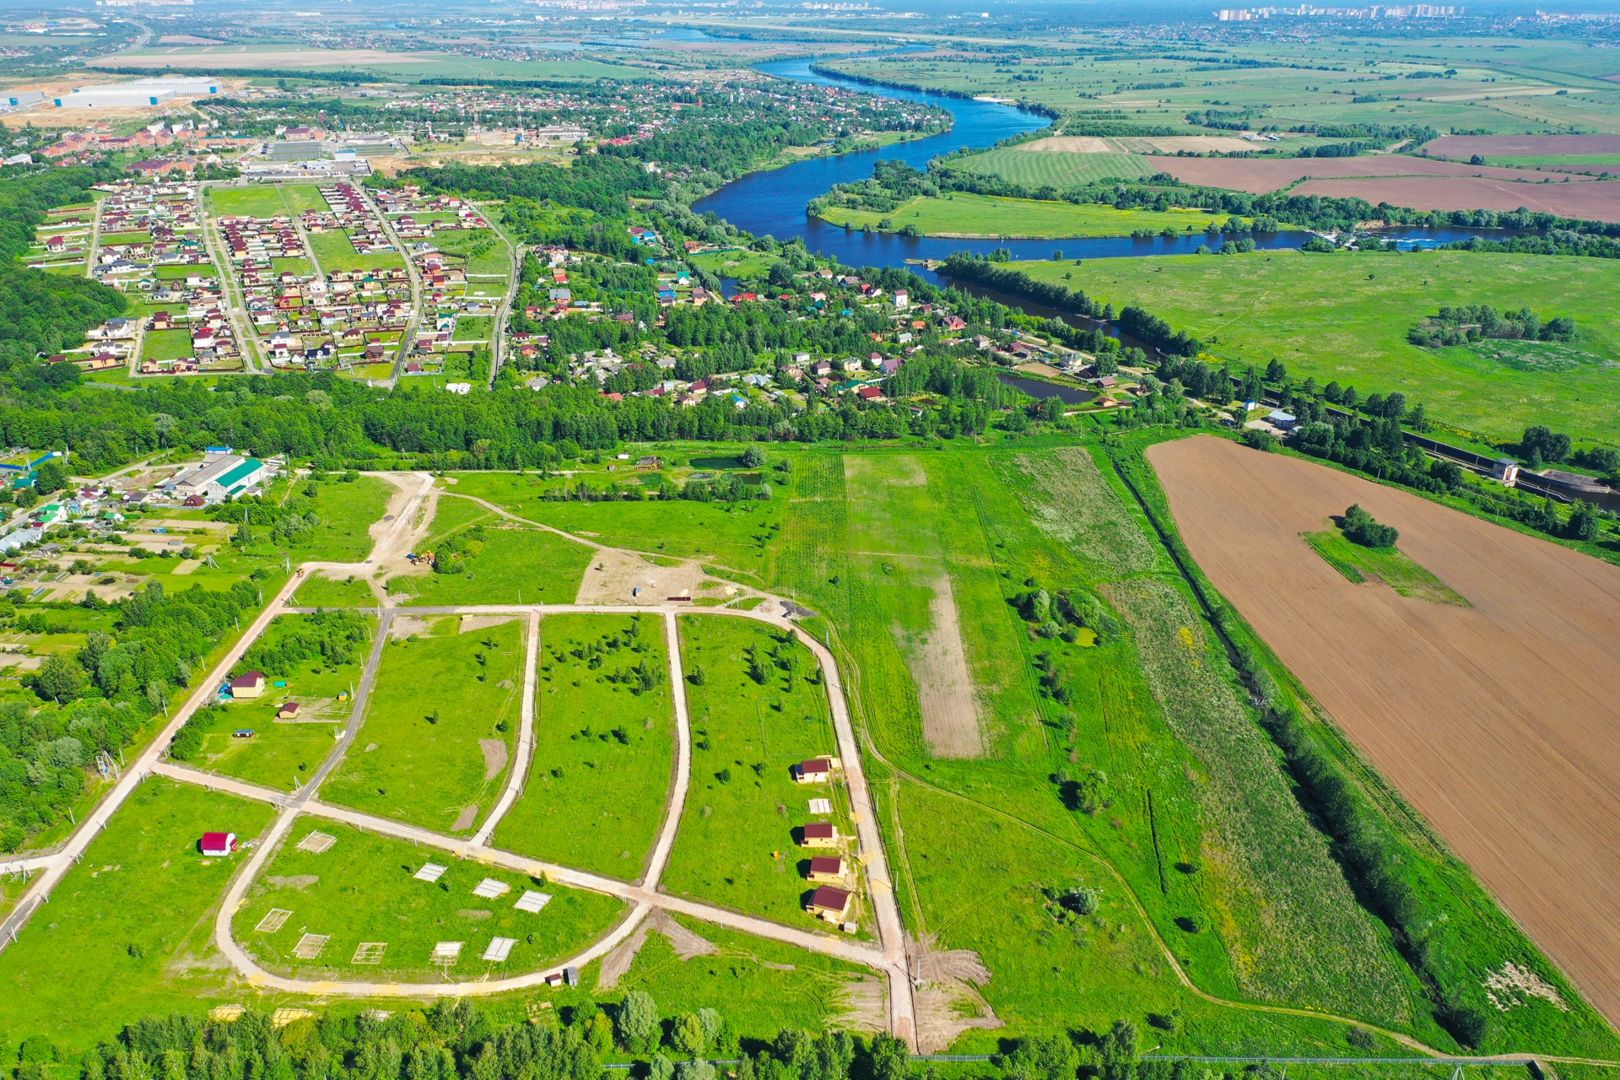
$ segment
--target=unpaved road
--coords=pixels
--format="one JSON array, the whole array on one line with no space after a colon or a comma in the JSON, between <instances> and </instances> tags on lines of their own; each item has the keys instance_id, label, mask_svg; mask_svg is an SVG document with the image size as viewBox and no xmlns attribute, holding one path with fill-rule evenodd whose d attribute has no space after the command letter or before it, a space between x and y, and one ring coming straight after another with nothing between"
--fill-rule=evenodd
<instances>
[{"instance_id":1,"label":"unpaved road","mask_svg":"<svg viewBox=\"0 0 1620 1080\"><path fill-rule=\"evenodd\" d=\"M1185 541L1199 565L1360 748L1473 869L1513 916L1611 1022L1620 1023L1620 911L1613 900L1620 864L1620 568L1409 495L1301 460L1255 452L1225 440L1203 437L1161 444L1149 450ZM1471 602L1467 609L1402 597L1378 583L1351 584L1300 539L1353 502L1400 530L1399 548Z\"/></svg>"}]
</instances>

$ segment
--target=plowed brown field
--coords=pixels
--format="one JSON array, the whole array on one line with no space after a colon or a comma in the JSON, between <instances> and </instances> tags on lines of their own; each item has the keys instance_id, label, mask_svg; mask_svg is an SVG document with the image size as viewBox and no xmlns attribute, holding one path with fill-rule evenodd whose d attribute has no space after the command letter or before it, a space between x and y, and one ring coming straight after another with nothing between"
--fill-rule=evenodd
<instances>
[{"instance_id":1,"label":"plowed brown field","mask_svg":"<svg viewBox=\"0 0 1620 1080\"><path fill-rule=\"evenodd\" d=\"M1620 568L1309 462L1253 451L1226 440L1199 437L1154 446L1149 452L1185 541L1204 571L1370 759L1431 822L1513 915L1612 1023L1620 1017L1620 755ZM1378 583L1351 584L1299 537L1356 502L1400 530L1400 549L1472 602L1464 609L1405 598Z\"/></svg>"}]
</instances>

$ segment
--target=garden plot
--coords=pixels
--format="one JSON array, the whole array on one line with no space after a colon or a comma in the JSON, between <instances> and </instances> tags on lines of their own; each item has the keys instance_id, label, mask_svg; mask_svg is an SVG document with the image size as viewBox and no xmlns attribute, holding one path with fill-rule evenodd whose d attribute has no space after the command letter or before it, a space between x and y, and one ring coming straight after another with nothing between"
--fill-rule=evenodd
<instances>
[{"instance_id":1,"label":"garden plot","mask_svg":"<svg viewBox=\"0 0 1620 1080\"><path fill-rule=\"evenodd\" d=\"M358 737L322 791L328 801L448 833L471 833L502 789L519 721L524 665L523 624L512 618L492 624L464 626L459 616L424 619L397 618L384 651ZM490 755L485 746L495 742L500 755Z\"/></svg>"},{"instance_id":2,"label":"garden plot","mask_svg":"<svg viewBox=\"0 0 1620 1080\"><path fill-rule=\"evenodd\" d=\"M428 882L412 872L421 856L412 844L339 825L322 825L338 838L335 849L316 853L286 844L267 863L233 919L233 934L258 963L278 973L307 978L418 979L428 977L477 978L491 972L514 974L541 968L574 955L612 927L625 912L621 900L546 883L547 904L535 911L521 907L521 898L536 892L536 883L528 878L466 860L446 858L440 875ZM255 932L273 911L290 912L269 932ZM500 950L491 949L497 940L507 942Z\"/></svg>"}]
</instances>

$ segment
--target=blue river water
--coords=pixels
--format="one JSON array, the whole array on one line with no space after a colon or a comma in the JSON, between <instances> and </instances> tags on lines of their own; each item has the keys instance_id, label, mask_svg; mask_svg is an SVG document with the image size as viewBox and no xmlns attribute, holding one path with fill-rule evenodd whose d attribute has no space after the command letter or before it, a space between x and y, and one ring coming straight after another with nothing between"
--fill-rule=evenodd
<instances>
[{"instance_id":1,"label":"blue river water","mask_svg":"<svg viewBox=\"0 0 1620 1080\"><path fill-rule=\"evenodd\" d=\"M875 150L808 159L777 169L752 173L722 187L694 205L698 212L712 212L746 232L783 241L801 238L809 250L852 266L893 267L929 260L942 260L957 250L985 253L1004 248L1016 259L1048 259L1060 248L1065 258L1093 258L1193 253L1209 239L1203 234L1151 238L961 239L847 231L806 215L805 204L835 184L868 179L879 160L897 160L922 169L930 159L960 148L985 149L1004 139L1038 130L1050 124L1047 118L1009 105L891 87L876 88L812 71L810 58L764 63L757 69L772 76L929 104L948 110L955 117L952 129L936 135ZM1460 228L1411 228L1383 234L1404 246L1430 246L1497 232ZM1258 248L1273 250L1298 248L1311 234L1297 231L1252 235Z\"/></svg>"}]
</instances>

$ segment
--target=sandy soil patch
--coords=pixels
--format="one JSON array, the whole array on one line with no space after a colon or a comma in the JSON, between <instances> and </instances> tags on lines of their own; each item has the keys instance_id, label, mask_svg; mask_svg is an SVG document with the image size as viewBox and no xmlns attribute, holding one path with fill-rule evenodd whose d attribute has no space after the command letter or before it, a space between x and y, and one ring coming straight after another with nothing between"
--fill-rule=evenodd
<instances>
[{"instance_id":1,"label":"sandy soil patch","mask_svg":"<svg viewBox=\"0 0 1620 1080\"><path fill-rule=\"evenodd\" d=\"M732 599L744 592L739 586L708 576L697 561L682 562L673 566L661 566L630 552L604 549L596 551L582 578L575 600L575 604L655 605L665 603L670 596L690 596L696 598Z\"/></svg>"},{"instance_id":2,"label":"sandy soil patch","mask_svg":"<svg viewBox=\"0 0 1620 1080\"><path fill-rule=\"evenodd\" d=\"M707 955L719 951L711 942L676 922L666 911L660 909L648 916L636 930L603 959L598 978L598 988L612 988L629 970L651 931L659 933L668 941L679 958L684 961L700 955Z\"/></svg>"},{"instance_id":3,"label":"sandy soil patch","mask_svg":"<svg viewBox=\"0 0 1620 1080\"><path fill-rule=\"evenodd\" d=\"M965 653L953 588L948 573L941 572L929 583L934 593L929 609L931 628L925 638L912 641L906 651L918 686L924 734L930 750L936 757L967 758L982 756L985 749L980 723L978 704Z\"/></svg>"},{"instance_id":4,"label":"sandy soil patch","mask_svg":"<svg viewBox=\"0 0 1620 1080\"><path fill-rule=\"evenodd\" d=\"M291 875L289 876L269 876L265 879L268 884L277 888L286 888L304 890L318 883L319 879L318 875Z\"/></svg>"},{"instance_id":5,"label":"sandy soil patch","mask_svg":"<svg viewBox=\"0 0 1620 1080\"><path fill-rule=\"evenodd\" d=\"M462 615L460 619L458 633L463 634L472 633L512 621L515 616L505 615Z\"/></svg>"},{"instance_id":6,"label":"sandy soil patch","mask_svg":"<svg viewBox=\"0 0 1620 1080\"><path fill-rule=\"evenodd\" d=\"M1035 152L1103 153L1116 152L1116 147L1105 138L1092 136L1051 136L1018 145L1014 148L1022 151Z\"/></svg>"},{"instance_id":7,"label":"sandy soil patch","mask_svg":"<svg viewBox=\"0 0 1620 1080\"><path fill-rule=\"evenodd\" d=\"M391 636L402 639L429 632L432 626L432 620L426 617L400 614L394 617L391 624Z\"/></svg>"},{"instance_id":8,"label":"sandy soil patch","mask_svg":"<svg viewBox=\"0 0 1620 1080\"><path fill-rule=\"evenodd\" d=\"M12 669L20 671L29 671L38 669L42 664L43 658L16 652L0 652L0 669Z\"/></svg>"},{"instance_id":9,"label":"sandy soil patch","mask_svg":"<svg viewBox=\"0 0 1620 1080\"><path fill-rule=\"evenodd\" d=\"M197 559L186 559L180 561L171 571L171 576L179 576L188 575L194 572L201 564L201 560Z\"/></svg>"},{"instance_id":10,"label":"sandy soil patch","mask_svg":"<svg viewBox=\"0 0 1620 1080\"><path fill-rule=\"evenodd\" d=\"M1149 451L1187 545L1211 580L1257 630L1380 771L1392 781L1611 1022L1620 1021L1620 925L1611 900L1620 862L1620 695L1620 568L1310 462L1253 452L1228 441L1204 437L1162 444ZM1433 604L1348 582L1299 537L1353 502L1400 529L1402 551L1471 599L1471 608Z\"/></svg>"},{"instance_id":11,"label":"sandy soil patch","mask_svg":"<svg viewBox=\"0 0 1620 1080\"><path fill-rule=\"evenodd\" d=\"M509 749L504 741L496 739L480 739L479 744L484 759L485 771L484 780L489 781L498 776L506 767L509 757Z\"/></svg>"},{"instance_id":12,"label":"sandy soil patch","mask_svg":"<svg viewBox=\"0 0 1620 1080\"><path fill-rule=\"evenodd\" d=\"M919 939L907 939L908 968L918 985L914 997L921 1053L931 1053L945 1049L967 1030L992 1030L1004 1026L977 988L990 981L991 973L976 953L970 950L943 950L938 948L930 935Z\"/></svg>"},{"instance_id":13,"label":"sandy soil patch","mask_svg":"<svg viewBox=\"0 0 1620 1080\"><path fill-rule=\"evenodd\" d=\"M838 990L837 997L839 1008L833 1019L833 1026L848 1031L869 1033L888 1030L889 1012L887 988L883 980L873 974L845 982Z\"/></svg>"},{"instance_id":14,"label":"sandy soil patch","mask_svg":"<svg viewBox=\"0 0 1620 1080\"><path fill-rule=\"evenodd\" d=\"M452 831L457 832L471 829L477 822L479 808L477 804L469 804L462 809L453 823Z\"/></svg>"},{"instance_id":15,"label":"sandy soil patch","mask_svg":"<svg viewBox=\"0 0 1620 1080\"><path fill-rule=\"evenodd\" d=\"M387 575L425 574L430 570L424 563L411 564L405 556L416 550L428 532L436 510L439 493L431 478L425 474L383 472L373 474L394 485L397 489L391 496L383 517L371 525L369 534L375 544L367 562L376 564Z\"/></svg>"}]
</instances>

